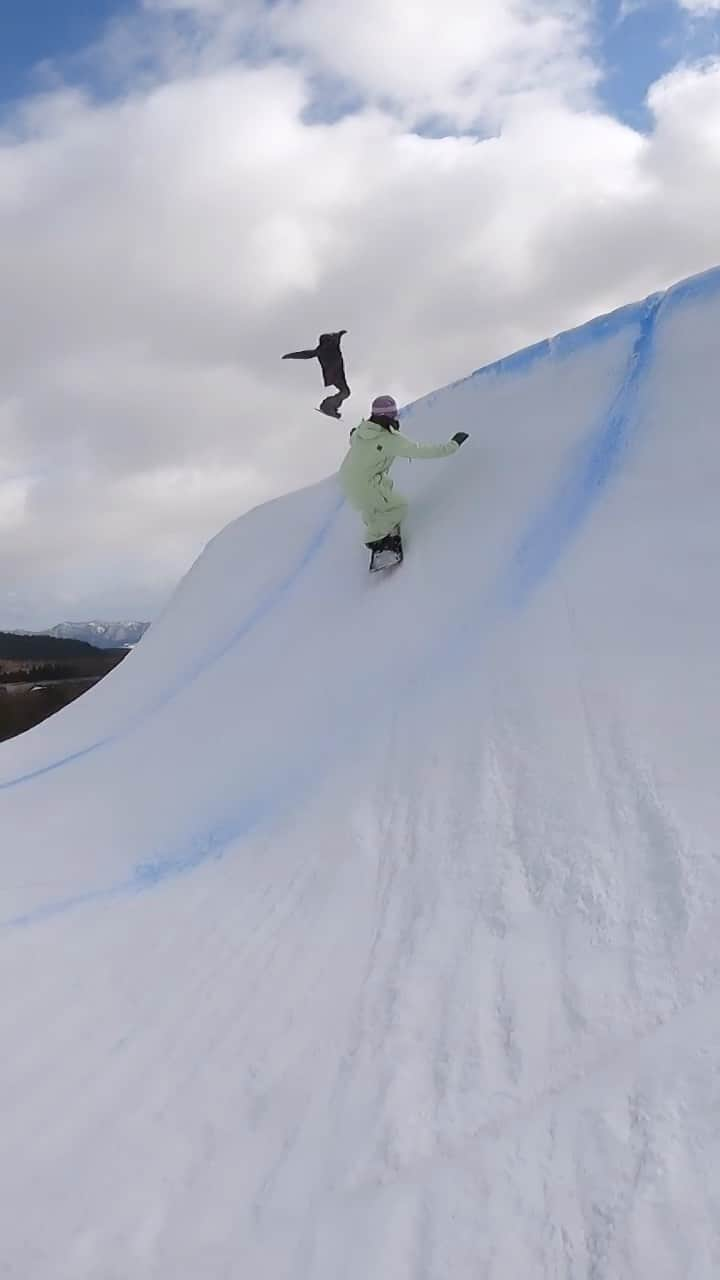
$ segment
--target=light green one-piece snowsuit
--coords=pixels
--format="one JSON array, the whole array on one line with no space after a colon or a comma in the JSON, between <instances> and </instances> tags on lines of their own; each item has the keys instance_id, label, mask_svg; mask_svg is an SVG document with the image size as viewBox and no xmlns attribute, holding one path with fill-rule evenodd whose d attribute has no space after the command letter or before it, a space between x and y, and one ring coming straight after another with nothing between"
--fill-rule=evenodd
<instances>
[{"instance_id":1,"label":"light green one-piece snowsuit","mask_svg":"<svg viewBox=\"0 0 720 1280\"><path fill-rule=\"evenodd\" d=\"M366 540L370 542L384 538L401 522L407 511L407 501L395 492L389 471L396 457L426 459L445 457L456 452L460 446L453 440L439 445L424 445L416 443L394 430L382 427L364 419L352 434L350 448L339 470L339 481L348 501L361 515L366 527Z\"/></svg>"}]
</instances>

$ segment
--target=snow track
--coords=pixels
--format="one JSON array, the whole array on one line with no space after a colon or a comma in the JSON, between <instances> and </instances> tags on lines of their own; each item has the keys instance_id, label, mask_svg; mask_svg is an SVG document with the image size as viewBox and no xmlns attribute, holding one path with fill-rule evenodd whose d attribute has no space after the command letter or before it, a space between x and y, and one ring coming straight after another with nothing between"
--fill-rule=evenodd
<instances>
[{"instance_id":1,"label":"snow track","mask_svg":"<svg viewBox=\"0 0 720 1280\"><path fill-rule=\"evenodd\" d=\"M161 618L122 667L62 714L0 750L2 1131L0 1170L0 1274L20 1280L226 1280L508 1279L624 1280L716 1277L720 1266L720 979L717 749L714 730L720 686L717 523L720 272L713 272L495 365L409 408L407 432L427 440L467 428L473 437L455 459L394 469L411 502L404 567L390 580L369 579L357 521L329 481L250 513L211 542Z\"/></svg>"}]
</instances>

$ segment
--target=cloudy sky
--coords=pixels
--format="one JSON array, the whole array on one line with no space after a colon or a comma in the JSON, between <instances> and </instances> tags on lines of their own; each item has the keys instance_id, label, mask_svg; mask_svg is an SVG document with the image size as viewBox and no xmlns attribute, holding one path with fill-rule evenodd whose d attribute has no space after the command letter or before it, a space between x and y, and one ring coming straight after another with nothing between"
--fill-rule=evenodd
<instances>
[{"instance_id":1,"label":"cloudy sky","mask_svg":"<svg viewBox=\"0 0 720 1280\"><path fill-rule=\"evenodd\" d=\"M249 506L328 474L341 460L348 431L375 391L410 400L516 348L720 262L720 0L120 0L5 0L0 60L0 627L42 627L70 617L152 617L210 536ZM349 329L344 348L353 395L340 425L313 412L321 388L315 364L281 364L279 356L336 327Z\"/></svg>"}]
</instances>

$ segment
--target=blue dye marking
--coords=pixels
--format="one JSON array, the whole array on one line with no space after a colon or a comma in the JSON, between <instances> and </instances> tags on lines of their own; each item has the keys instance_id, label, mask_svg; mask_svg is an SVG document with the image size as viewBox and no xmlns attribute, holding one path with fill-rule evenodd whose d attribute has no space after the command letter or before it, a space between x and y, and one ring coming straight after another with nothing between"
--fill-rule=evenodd
<instances>
[{"instance_id":1,"label":"blue dye marking","mask_svg":"<svg viewBox=\"0 0 720 1280\"><path fill-rule=\"evenodd\" d=\"M141 715L117 732L97 740L85 747L29 772L0 783L0 792L12 789L71 764L99 750L114 745L129 735L165 706L234 648L271 613L275 610L295 585L325 543L344 501L342 497L334 505L331 512L311 538L301 558L289 574L265 599L261 601L229 639L214 652L180 675L161 696L147 706Z\"/></svg>"},{"instance_id":2,"label":"blue dye marking","mask_svg":"<svg viewBox=\"0 0 720 1280\"><path fill-rule=\"evenodd\" d=\"M580 453L558 489L521 536L499 589L501 603L518 607L524 604L533 590L548 576L621 466L635 421L634 416L639 390L651 360L657 316L662 299L661 295L648 300L640 317L639 334L633 346L624 378L607 415L581 448Z\"/></svg>"},{"instance_id":3,"label":"blue dye marking","mask_svg":"<svg viewBox=\"0 0 720 1280\"><path fill-rule=\"evenodd\" d=\"M607 414L580 450L577 458L559 488L521 536L504 571L500 574L490 602L505 608L521 608L560 560L605 490L619 472L636 420L634 416L640 389L651 362L659 309L720 292L720 268L682 283L664 295L654 295L643 304L622 309L573 333L528 349L481 372L520 372L541 356L573 350L604 341L625 326L637 323L639 328L621 384ZM52 902L0 923L0 927L13 928L35 924L82 906L147 891L200 866L205 861L223 856L231 842L252 833L262 822L291 806L317 768L317 759L286 779L275 778L272 785L253 797L238 814L209 832L191 839L184 852L169 857L159 856L138 865L127 879L116 884ZM221 652L231 649L292 585L324 540L341 503L309 545L300 564L276 592L256 610Z\"/></svg>"},{"instance_id":4,"label":"blue dye marking","mask_svg":"<svg viewBox=\"0 0 720 1280\"><path fill-rule=\"evenodd\" d=\"M663 299L674 307L685 302L703 297L708 299L720 292L720 267L716 267L680 282L664 293L652 295L642 302L627 305L605 315L595 318L583 325L539 342L499 360L479 368L470 374L412 403L404 411L407 416L424 407L431 407L441 396L480 378L502 375L516 376L527 373L539 362L550 357L561 359L571 356L619 334L642 319L648 308Z\"/></svg>"},{"instance_id":5,"label":"blue dye marking","mask_svg":"<svg viewBox=\"0 0 720 1280\"><path fill-rule=\"evenodd\" d=\"M529 373L538 363L551 357L558 359L567 358L618 335L637 322L648 305L666 295L654 295L643 303L631 304L606 315L598 317L580 327L541 341L490 364L480 367L469 375L434 392L409 406L405 412L411 413L420 407L430 407L449 391L455 390L479 379L500 376L517 376Z\"/></svg>"},{"instance_id":6,"label":"blue dye marking","mask_svg":"<svg viewBox=\"0 0 720 1280\"><path fill-rule=\"evenodd\" d=\"M666 295L667 300L672 302L673 306L702 298L710 299L720 292L720 266L681 281L670 290Z\"/></svg>"},{"instance_id":7,"label":"blue dye marking","mask_svg":"<svg viewBox=\"0 0 720 1280\"><path fill-rule=\"evenodd\" d=\"M0 922L0 928L11 929L28 927L51 919L83 906L94 905L147 892L197 869L204 863L224 857L233 842L248 836L265 821L289 809L306 789L315 773L317 761L308 759L284 779L274 778L269 786L249 798L239 811L216 824L210 831L204 830L190 837L183 849L168 855L160 853L135 867L127 877L116 883L57 899Z\"/></svg>"},{"instance_id":8,"label":"blue dye marking","mask_svg":"<svg viewBox=\"0 0 720 1280\"><path fill-rule=\"evenodd\" d=\"M18 928L40 923L79 907L113 899L123 896L128 890L128 881L88 891L49 902L30 911L2 921L2 928Z\"/></svg>"}]
</instances>

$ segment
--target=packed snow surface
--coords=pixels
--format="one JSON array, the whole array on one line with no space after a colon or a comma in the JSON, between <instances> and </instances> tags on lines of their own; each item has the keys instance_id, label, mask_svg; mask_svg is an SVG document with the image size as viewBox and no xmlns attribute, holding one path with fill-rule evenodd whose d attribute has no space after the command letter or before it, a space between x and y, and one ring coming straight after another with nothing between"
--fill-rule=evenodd
<instances>
[{"instance_id":1,"label":"packed snow surface","mask_svg":"<svg viewBox=\"0 0 720 1280\"><path fill-rule=\"evenodd\" d=\"M394 478L411 499L403 567L370 578L357 515L343 505L334 478L252 512L210 543L142 644L104 682L52 720L0 748L0 1276L9 1280L707 1280L720 1274L720 590L720 360L720 270L512 357L410 407L404 429L424 441L468 430L472 439L449 460L396 464Z\"/></svg>"}]
</instances>

